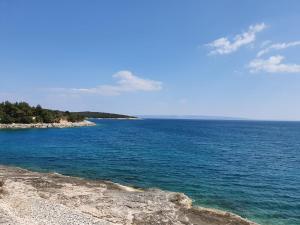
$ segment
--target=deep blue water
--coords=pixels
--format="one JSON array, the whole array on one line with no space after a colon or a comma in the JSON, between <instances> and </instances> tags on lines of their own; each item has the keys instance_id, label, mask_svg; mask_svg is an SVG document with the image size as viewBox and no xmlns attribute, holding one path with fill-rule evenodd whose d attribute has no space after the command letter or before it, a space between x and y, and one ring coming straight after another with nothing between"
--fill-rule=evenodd
<instances>
[{"instance_id":1,"label":"deep blue water","mask_svg":"<svg viewBox=\"0 0 300 225\"><path fill-rule=\"evenodd\" d=\"M69 175L73 175L96 179L105 179L141 187L158 187L168 190L184 192L195 200L195 204L227 210L265 225L300 225L300 123L294 122L217 121L193 120L97 120L97 126L91 127L60 129L46 129L4 130L0 131L0 164L15 165L40 171L53 171Z\"/></svg>"}]
</instances>

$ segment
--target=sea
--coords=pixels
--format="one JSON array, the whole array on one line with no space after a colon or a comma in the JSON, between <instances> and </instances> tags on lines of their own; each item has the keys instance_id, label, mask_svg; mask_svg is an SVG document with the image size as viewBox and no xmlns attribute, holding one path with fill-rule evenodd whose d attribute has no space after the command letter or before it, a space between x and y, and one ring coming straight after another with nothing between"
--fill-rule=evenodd
<instances>
[{"instance_id":1,"label":"sea","mask_svg":"<svg viewBox=\"0 0 300 225\"><path fill-rule=\"evenodd\" d=\"M131 186L145 188L158 188L170 191L182 192L192 198L195 205L229 211L263 225L300 225L300 122L244 121L157 119L125 120L104 120L94 119L95 127L36 129L0 130L0 164L21 167L36 171L53 172L92 179L109 180Z\"/></svg>"}]
</instances>

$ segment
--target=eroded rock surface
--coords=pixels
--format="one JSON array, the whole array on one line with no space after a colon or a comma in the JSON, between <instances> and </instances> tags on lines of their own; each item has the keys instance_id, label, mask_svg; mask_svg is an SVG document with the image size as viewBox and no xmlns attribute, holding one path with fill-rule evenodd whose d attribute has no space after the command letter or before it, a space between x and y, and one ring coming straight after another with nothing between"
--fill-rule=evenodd
<instances>
[{"instance_id":1,"label":"eroded rock surface","mask_svg":"<svg viewBox=\"0 0 300 225\"><path fill-rule=\"evenodd\" d=\"M18 168L12 167L0 166L0 225L7 225L90 225L192 225L255 225L255 223L245 220L238 216L225 212L202 208L196 208L192 207L192 202L185 194L164 191L156 189L140 190L105 181L94 181L60 175L61 174L48 174L33 172Z\"/></svg>"}]
</instances>

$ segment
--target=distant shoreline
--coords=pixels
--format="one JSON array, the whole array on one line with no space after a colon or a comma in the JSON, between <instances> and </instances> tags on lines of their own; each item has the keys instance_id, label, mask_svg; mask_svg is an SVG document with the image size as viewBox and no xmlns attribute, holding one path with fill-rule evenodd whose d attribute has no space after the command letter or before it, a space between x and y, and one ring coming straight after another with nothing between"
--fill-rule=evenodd
<instances>
[{"instance_id":1,"label":"distant shoreline","mask_svg":"<svg viewBox=\"0 0 300 225\"><path fill-rule=\"evenodd\" d=\"M90 119L105 120L141 120L141 118L136 117L122 118L94 118L90 117L92 118L88 118L86 119Z\"/></svg>"},{"instance_id":2,"label":"distant shoreline","mask_svg":"<svg viewBox=\"0 0 300 225\"><path fill-rule=\"evenodd\" d=\"M86 120L78 122L68 122L66 121L58 123L39 123L23 124L19 123L5 124L0 124L0 129L20 129L39 128L65 128L80 127L89 126L93 126L97 125L93 122Z\"/></svg>"},{"instance_id":3,"label":"distant shoreline","mask_svg":"<svg viewBox=\"0 0 300 225\"><path fill-rule=\"evenodd\" d=\"M3 129L24 129L37 128L41 129L50 128L68 128L77 127L94 126L97 124L88 120L83 120L85 121L73 122L63 121L59 123L34 123L26 124L22 123L2 124L0 122L0 130ZM131 118L87 118L85 119L104 120L139 120L140 118L133 117Z\"/></svg>"}]
</instances>

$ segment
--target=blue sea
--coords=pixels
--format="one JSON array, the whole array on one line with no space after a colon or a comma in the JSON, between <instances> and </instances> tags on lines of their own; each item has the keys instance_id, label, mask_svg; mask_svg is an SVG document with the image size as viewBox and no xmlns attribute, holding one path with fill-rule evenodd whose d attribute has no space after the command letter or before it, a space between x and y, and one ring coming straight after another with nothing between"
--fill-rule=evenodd
<instances>
[{"instance_id":1,"label":"blue sea","mask_svg":"<svg viewBox=\"0 0 300 225\"><path fill-rule=\"evenodd\" d=\"M219 121L205 120L170 120L147 119L143 120L94 120L98 126L76 128L54 129L0 130L0 164L18 166L38 171L53 171L68 175L72 175L95 179L104 179L139 187L157 187L167 190L184 192L194 200L194 204L233 212L263 225L300 225L300 123L296 122Z\"/></svg>"}]
</instances>

